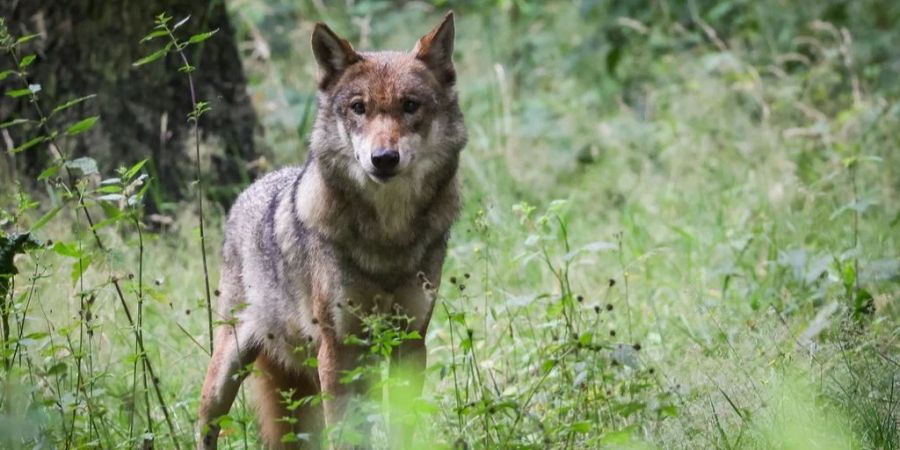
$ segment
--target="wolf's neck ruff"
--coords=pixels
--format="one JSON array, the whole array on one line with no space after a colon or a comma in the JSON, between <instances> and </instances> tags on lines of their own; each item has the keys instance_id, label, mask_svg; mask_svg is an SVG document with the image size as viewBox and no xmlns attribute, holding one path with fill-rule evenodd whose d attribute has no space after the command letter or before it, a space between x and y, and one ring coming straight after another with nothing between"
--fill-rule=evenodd
<instances>
[{"instance_id":1,"label":"wolf's neck ruff","mask_svg":"<svg viewBox=\"0 0 900 450\"><path fill-rule=\"evenodd\" d=\"M369 190L358 187L349 177L312 156L296 186L294 215L303 226L336 244L350 260L364 272L371 274L416 272L423 256L436 242L445 240L451 225L459 212L459 196L455 170L432 174L429 182L423 182L421 186L410 186L403 180L396 180Z\"/></svg>"}]
</instances>

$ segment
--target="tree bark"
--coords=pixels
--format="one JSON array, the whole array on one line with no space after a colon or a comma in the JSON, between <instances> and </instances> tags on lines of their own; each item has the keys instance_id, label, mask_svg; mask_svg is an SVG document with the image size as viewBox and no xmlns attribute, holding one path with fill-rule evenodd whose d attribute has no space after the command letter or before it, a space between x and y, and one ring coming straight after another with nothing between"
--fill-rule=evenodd
<instances>
[{"instance_id":1,"label":"tree bark","mask_svg":"<svg viewBox=\"0 0 900 450\"><path fill-rule=\"evenodd\" d=\"M130 1L118 0L7 0L0 3L0 17L4 17L12 35L37 33L41 36L24 45L22 54L34 54L38 57L28 69L31 83L41 85L39 96L44 111L73 98L95 93L97 97L82 103L53 118L50 126L61 131L74 121L99 114L100 120L89 132L61 140L68 157L89 156L97 160L103 176L113 176L115 168L148 158L148 169L156 182L147 199L150 212L167 211L190 194L190 184L195 178L192 128L187 118L192 109L187 77L177 69L183 64L174 52L160 61L134 68L132 63L162 47L166 37L140 44L140 39L152 30L154 17L163 11L174 18L171 24L189 16L189 20L175 32L182 39L207 30L219 30L213 37L186 50L189 61L198 68L193 74L199 100L208 102L213 109L200 120L205 189L211 199L227 206L245 184L255 178L249 163L261 157L257 138L260 128L246 88L247 84L233 30L223 1L159 0ZM19 180L32 180L51 163L47 149L36 147L15 156L14 169ZM15 100L4 96L0 101L0 121L19 117L36 118L26 96ZM7 128L11 139L18 145L39 133L35 128ZM2 90L20 88L21 81L12 76L0 83ZM0 68L9 68L13 63L8 59L0 62Z\"/></svg>"}]
</instances>

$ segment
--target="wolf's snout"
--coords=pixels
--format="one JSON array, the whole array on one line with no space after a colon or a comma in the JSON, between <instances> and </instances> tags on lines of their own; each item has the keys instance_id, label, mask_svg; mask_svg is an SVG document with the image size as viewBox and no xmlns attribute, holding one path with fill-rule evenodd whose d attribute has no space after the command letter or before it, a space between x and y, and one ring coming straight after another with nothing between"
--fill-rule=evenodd
<instances>
[{"instance_id":1,"label":"wolf's snout","mask_svg":"<svg viewBox=\"0 0 900 450\"><path fill-rule=\"evenodd\" d=\"M381 149L374 151L371 157L372 164L379 173L379 175L392 175L393 170L397 167L400 161L400 156L399 151L387 149Z\"/></svg>"}]
</instances>

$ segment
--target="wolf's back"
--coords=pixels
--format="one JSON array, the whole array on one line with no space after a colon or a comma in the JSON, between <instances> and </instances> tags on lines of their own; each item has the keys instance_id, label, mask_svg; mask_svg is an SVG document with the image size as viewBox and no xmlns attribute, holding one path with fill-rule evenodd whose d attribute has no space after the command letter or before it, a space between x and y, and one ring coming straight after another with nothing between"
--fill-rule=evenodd
<instances>
[{"instance_id":1,"label":"wolf's back","mask_svg":"<svg viewBox=\"0 0 900 450\"><path fill-rule=\"evenodd\" d=\"M225 229L225 245L234 240L244 241L258 231L273 201L277 200L278 195L283 191L288 192L295 184L303 169L299 167L289 167L272 172L259 179L242 192L230 210Z\"/></svg>"},{"instance_id":2,"label":"wolf's back","mask_svg":"<svg viewBox=\"0 0 900 450\"><path fill-rule=\"evenodd\" d=\"M275 258L269 253L278 247L274 235L274 210L282 199L290 196L303 169L299 167L290 167L273 172L256 181L241 194L230 210L226 224L223 248L222 279L220 283L223 293L238 295L222 295L223 304L219 307L228 308L234 306L227 303L244 300L242 281L251 272L258 281L274 278L275 273L267 273Z\"/></svg>"}]
</instances>

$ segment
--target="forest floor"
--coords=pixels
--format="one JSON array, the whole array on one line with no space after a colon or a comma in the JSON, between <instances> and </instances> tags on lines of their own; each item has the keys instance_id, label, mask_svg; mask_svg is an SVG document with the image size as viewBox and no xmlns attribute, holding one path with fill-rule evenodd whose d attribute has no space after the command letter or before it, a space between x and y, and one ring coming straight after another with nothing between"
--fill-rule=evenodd
<instances>
[{"instance_id":1,"label":"forest floor","mask_svg":"<svg viewBox=\"0 0 900 450\"><path fill-rule=\"evenodd\" d=\"M886 68L855 66L853 34L806 17L792 30L806 41L780 37L759 9L757 29L725 39L701 18L661 23L601 7L587 11L560 2L512 15L458 11L456 57L461 102L470 134L461 169L466 205L452 236L437 308L426 340L429 359L425 401L405 405L417 414L418 448L900 448L900 250L900 151L900 111L896 85L881 78ZM137 233L126 225L102 230L110 250L78 278L80 260L55 247L21 258L14 297L25 328L13 369L7 369L0 440L16 448L134 448L147 432L154 435L159 449L175 445L155 393L139 365L134 336L109 279L118 278L134 313L141 293L143 339L180 447L192 448L199 393L208 360L208 324L195 211L184 207L167 233ZM247 50L245 65L274 166L303 162L314 94L314 62L307 45L315 16L367 47L410 48L439 16L412 4L399 11L332 10L239 0L230 5ZM248 393L242 393L224 427L224 448L259 448ZM91 246L80 216L63 213L43 229L46 239ZM213 288L217 280L224 210L207 211L206 231ZM376 426L376 447L385 448L380 404L365 409Z\"/></svg>"}]
</instances>

